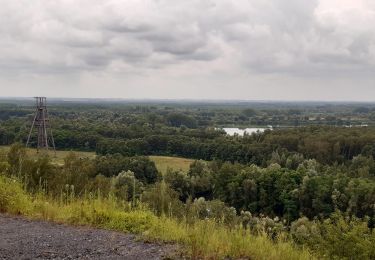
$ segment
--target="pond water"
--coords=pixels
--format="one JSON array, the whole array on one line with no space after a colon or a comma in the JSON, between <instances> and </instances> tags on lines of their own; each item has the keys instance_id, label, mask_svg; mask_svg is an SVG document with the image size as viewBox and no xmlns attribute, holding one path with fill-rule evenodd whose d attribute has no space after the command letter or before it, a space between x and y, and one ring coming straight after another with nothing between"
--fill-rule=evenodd
<instances>
[{"instance_id":1,"label":"pond water","mask_svg":"<svg viewBox=\"0 0 375 260\"><path fill-rule=\"evenodd\" d=\"M259 131L260 132L266 131L264 130L268 129L272 129L272 127L268 127L270 128L247 128L243 129L237 128L222 128L227 134L232 136L236 134L243 136L246 131L247 134L251 134Z\"/></svg>"}]
</instances>

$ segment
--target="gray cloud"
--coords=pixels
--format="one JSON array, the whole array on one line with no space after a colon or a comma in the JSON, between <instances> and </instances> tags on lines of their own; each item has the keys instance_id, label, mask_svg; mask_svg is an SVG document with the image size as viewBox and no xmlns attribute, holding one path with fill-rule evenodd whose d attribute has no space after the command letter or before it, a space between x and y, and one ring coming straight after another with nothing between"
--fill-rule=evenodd
<instances>
[{"instance_id":1,"label":"gray cloud","mask_svg":"<svg viewBox=\"0 0 375 260\"><path fill-rule=\"evenodd\" d=\"M375 56L375 7L372 0L292 0L288 1L276 0L255 1L243 0L209 0L205 1L195 0L131 0L127 1L113 0L108 1L92 0L20 1L0 0L0 83L16 79L20 87L24 78L33 78L30 82L44 84L43 77L60 79L58 75L63 75L82 88L88 90L84 85L88 78L101 77L104 81L115 86L128 85L148 85L148 78L153 78L154 85L172 84L177 88L188 88L186 84L197 84L191 78L202 79L200 84L218 86L226 82L239 84L238 90L252 82L268 83L278 92L280 88L272 78L279 77L289 84L286 88L297 90L302 80L309 81L317 77L326 79L315 84L322 85L347 78L354 86L358 86L357 78L362 77L361 81L366 89L374 82ZM184 84L174 81L177 77L188 81ZM122 88L114 86L114 91L124 92ZM254 87L248 87L249 93L253 93ZM52 93L64 94L63 89ZM195 93L187 91L190 95L195 98ZM156 93L164 93L160 87ZM334 84L336 92L340 87ZM166 83L165 78L171 79Z\"/></svg>"}]
</instances>

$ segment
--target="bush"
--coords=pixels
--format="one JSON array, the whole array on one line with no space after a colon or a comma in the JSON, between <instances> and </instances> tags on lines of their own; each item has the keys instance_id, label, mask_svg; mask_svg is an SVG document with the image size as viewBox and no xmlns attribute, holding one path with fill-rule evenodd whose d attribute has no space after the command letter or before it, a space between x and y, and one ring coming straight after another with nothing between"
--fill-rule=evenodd
<instances>
[{"instance_id":1,"label":"bush","mask_svg":"<svg viewBox=\"0 0 375 260\"><path fill-rule=\"evenodd\" d=\"M328 219L320 221L318 220L310 221L304 217L292 223L290 234L296 243L306 245L322 256L328 257L330 259L375 259L375 232L368 227L368 222L354 217L346 216L339 212L335 212Z\"/></svg>"},{"instance_id":2,"label":"bush","mask_svg":"<svg viewBox=\"0 0 375 260\"><path fill-rule=\"evenodd\" d=\"M112 181L112 188L116 197L120 199L128 201L132 200L134 205L135 200L139 198L141 193L143 189L143 183L139 181L135 178L134 173L130 171L122 171L124 172L120 172L118 176L114 177Z\"/></svg>"},{"instance_id":3,"label":"bush","mask_svg":"<svg viewBox=\"0 0 375 260\"><path fill-rule=\"evenodd\" d=\"M6 177L0 174L0 212L5 212L13 214L26 214L31 208L31 200L22 188L21 184L17 180Z\"/></svg>"}]
</instances>

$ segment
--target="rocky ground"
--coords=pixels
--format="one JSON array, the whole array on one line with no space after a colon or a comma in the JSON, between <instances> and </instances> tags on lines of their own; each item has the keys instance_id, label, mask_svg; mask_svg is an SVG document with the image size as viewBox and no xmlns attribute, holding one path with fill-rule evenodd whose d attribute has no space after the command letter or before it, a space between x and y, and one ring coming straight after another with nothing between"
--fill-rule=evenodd
<instances>
[{"instance_id":1,"label":"rocky ground","mask_svg":"<svg viewBox=\"0 0 375 260\"><path fill-rule=\"evenodd\" d=\"M176 259L176 246L163 244L147 243L137 240L135 236L116 232L85 227L75 227L42 221L28 220L24 218L11 216L0 214L0 259L143 259Z\"/></svg>"}]
</instances>

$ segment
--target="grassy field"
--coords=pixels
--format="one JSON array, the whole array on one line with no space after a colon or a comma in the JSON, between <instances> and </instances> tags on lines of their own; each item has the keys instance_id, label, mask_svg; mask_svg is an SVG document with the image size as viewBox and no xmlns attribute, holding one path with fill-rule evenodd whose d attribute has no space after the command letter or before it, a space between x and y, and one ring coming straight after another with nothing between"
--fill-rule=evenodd
<instances>
[{"instance_id":1,"label":"grassy field","mask_svg":"<svg viewBox=\"0 0 375 260\"><path fill-rule=\"evenodd\" d=\"M185 172L189 171L190 164L195 161L193 159L181 158L177 157L159 156L149 156L150 159L155 163L158 170L160 172L163 174L166 173L167 169L169 168L175 170L181 170Z\"/></svg>"},{"instance_id":2,"label":"grassy field","mask_svg":"<svg viewBox=\"0 0 375 260\"><path fill-rule=\"evenodd\" d=\"M158 170L163 174L170 168L176 170L188 171L190 164L195 160L189 159L176 157L160 156L148 156L155 163ZM59 164L63 164L65 158L70 151L66 151L56 150L56 154L52 151L48 151L48 153L51 158L53 163ZM88 158L92 159L96 156L95 152L72 151L75 153L81 158ZM27 153L30 158L37 158L38 154L36 149L31 148L27 148ZM8 153L10 146L0 146L0 152Z\"/></svg>"},{"instance_id":3,"label":"grassy field","mask_svg":"<svg viewBox=\"0 0 375 260\"><path fill-rule=\"evenodd\" d=\"M64 162L64 158L71 152L69 151L56 151L56 153L50 150L49 149L48 154L51 158L53 163L59 164L63 164ZM95 152L88 152L76 151L72 151L75 153L81 158L88 158L92 159L96 156ZM36 158L40 154L46 153L46 151L42 151L38 154L36 149L31 148L27 148L27 155L31 158ZM10 146L0 146L0 152L8 152L10 148Z\"/></svg>"}]
</instances>

